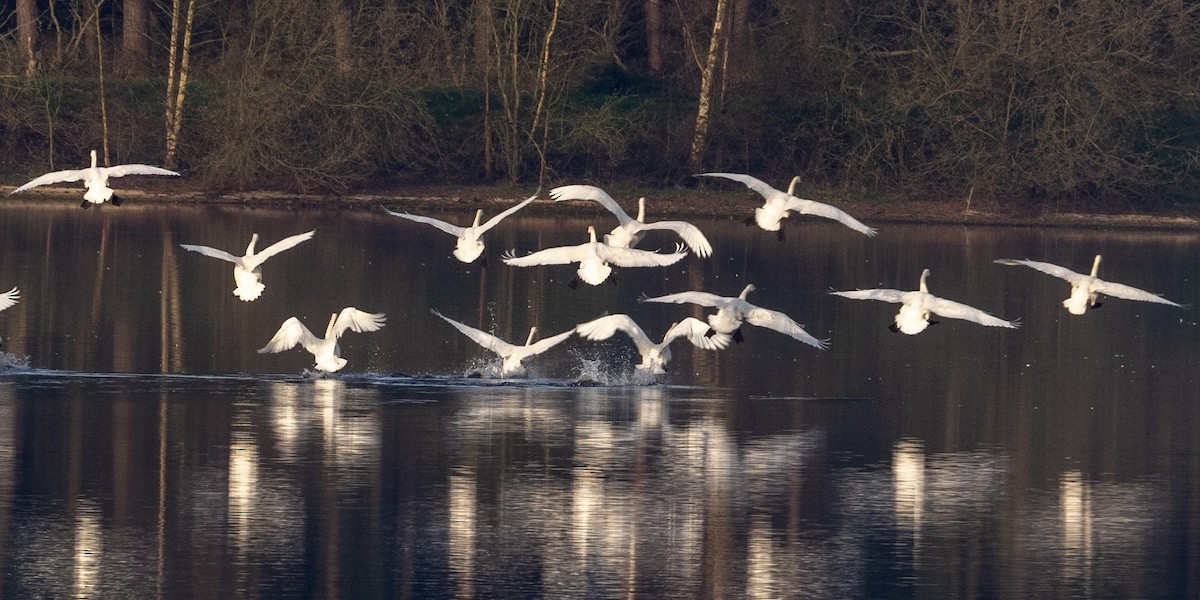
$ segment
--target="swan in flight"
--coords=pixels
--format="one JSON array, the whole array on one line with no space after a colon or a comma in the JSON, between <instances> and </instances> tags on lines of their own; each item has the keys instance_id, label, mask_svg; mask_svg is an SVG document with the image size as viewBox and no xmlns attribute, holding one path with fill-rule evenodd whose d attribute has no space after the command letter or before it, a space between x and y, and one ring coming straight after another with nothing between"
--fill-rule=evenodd
<instances>
[{"instance_id":1,"label":"swan in flight","mask_svg":"<svg viewBox=\"0 0 1200 600\"><path fill-rule=\"evenodd\" d=\"M77 170L64 170L44 174L13 190L10 195L38 186L63 182L72 182L82 180L87 189L81 207L86 209L91 204L100 204L109 200L115 206L120 206L123 202L107 184L109 178L130 175L161 175L180 176L178 172L143 164L128 164L109 167L97 167L97 151L91 150L91 167Z\"/></svg>"},{"instance_id":2,"label":"swan in flight","mask_svg":"<svg viewBox=\"0 0 1200 600\"><path fill-rule=\"evenodd\" d=\"M998 259L994 263L1006 265L1023 265L1065 280L1071 285L1071 296L1061 303L1072 315L1083 315L1089 307L1097 308L1103 303L1097 302L1099 294L1125 299L1157 303L1180 307L1181 305L1166 299L1156 294L1126 285L1105 281L1097 277L1102 255L1096 255L1089 275L1080 274L1063 267L1049 263L1028 260Z\"/></svg>"},{"instance_id":3,"label":"swan in flight","mask_svg":"<svg viewBox=\"0 0 1200 600\"><path fill-rule=\"evenodd\" d=\"M269 258L312 238L316 230L294 235L275 243L259 252L254 251L259 238L257 233L253 234L244 256L238 257L224 251L205 246L181 244L184 249L229 262L234 264L233 272L236 288L232 293L244 301L252 301L258 298L266 287L261 281L262 275L261 265Z\"/></svg>"},{"instance_id":4,"label":"swan in flight","mask_svg":"<svg viewBox=\"0 0 1200 600\"><path fill-rule=\"evenodd\" d=\"M580 263L577 271L578 279L571 281L569 285L573 289L577 286L579 278L590 285L598 285L604 282L612 272L611 264L620 267L645 267L666 266L676 263L687 255L680 244L674 253L665 254L630 248L617 247L597 241L595 226L588 226L590 241L581 245L551 248L538 251L522 257L515 256L515 250L511 250L505 254L503 260L506 264L519 267Z\"/></svg>"},{"instance_id":5,"label":"swan in flight","mask_svg":"<svg viewBox=\"0 0 1200 600\"><path fill-rule=\"evenodd\" d=\"M619 222L618 226L603 238L604 242L612 246L632 248L638 245L647 230L667 230L675 232L696 255L703 258L712 255L712 247L702 232L692 224L681 221L659 221L651 223L645 223L645 197L639 198L637 217L632 219L607 192L597 187L588 185L569 185L551 189L550 196L556 202L575 199L596 201L616 216Z\"/></svg>"},{"instance_id":6,"label":"swan in flight","mask_svg":"<svg viewBox=\"0 0 1200 600\"><path fill-rule=\"evenodd\" d=\"M733 341L742 342L742 335L740 329L743 322L777 331L819 349L825 349L828 345L827 340L819 340L804 330L802 326L781 312L759 307L746 301L747 294L757 288L751 284L746 286L738 297L724 297L705 292L689 291L652 298L643 298L638 301L645 302L672 303L680 304L689 303L718 309L717 313L707 316L712 332L709 337L725 336L726 339L731 333Z\"/></svg>"},{"instance_id":7,"label":"swan in flight","mask_svg":"<svg viewBox=\"0 0 1200 600\"><path fill-rule=\"evenodd\" d=\"M431 309L432 313L449 323L470 339L484 348L498 355L503 360L499 374L502 378L525 376L526 372L523 362L529 358L542 353L563 341L575 333L574 329L534 342L537 328L532 326L525 345L519 346L511 344L495 336L446 317L436 310Z\"/></svg>"},{"instance_id":8,"label":"swan in flight","mask_svg":"<svg viewBox=\"0 0 1200 600\"><path fill-rule=\"evenodd\" d=\"M386 319L384 313L368 313L353 307L346 307L339 313L332 313L323 338L318 338L295 317L288 318L265 347L258 350L259 354L284 352L300 344L306 350L315 356L315 369L329 373L336 372L345 366L347 359L341 358L338 340L348 329L357 332L372 332L383 328Z\"/></svg>"},{"instance_id":9,"label":"swan in flight","mask_svg":"<svg viewBox=\"0 0 1200 600\"><path fill-rule=\"evenodd\" d=\"M13 289L7 292L0 294L0 312L18 303L19 295L19 291L17 287L14 287Z\"/></svg>"},{"instance_id":10,"label":"swan in flight","mask_svg":"<svg viewBox=\"0 0 1200 600\"><path fill-rule=\"evenodd\" d=\"M727 336L716 335L710 336L706 335L711 331L710 326L695 318L688 317L670 327L661 342L655 343L647 335L630 317L624 314L615 314L602 317L577 326L576 331L586 339L596 341L607 340L620 330L632 339L641 356L641 362L634 370L656 376L665 374L665 367L671 360L670 344L681 337L686 337L696 347L708 350L717 350L725 348L731 339Z\"/></svg>"},{"instance_id":11,"label":"swan in flight","mask_svg":"<svg viewBox=\"0 0 1200 600\"><path fill-rule=\"evenodd\" d=\"M434 218L392 211L384 208L385 212L390 215L430 225L457 238L456 245L453 255L463 263L473 263L484 251L485 247L480 238L488 231L501 221L535 200L538 194L536 193L525 200L509 208L481 224L483 209L477 209L472 226L464 227L454 225Z\"/></svg>"},{"instance_id":12,"label":"swan in flight","mask_svg":"<svg viewBox=\"0 0 1200 600\"><path fill-rule=\"evenodd\" d=\"M992 327L1018 328L1020 322L1002 320L983 311L964 304L940 298L929 293L926 282L931 271L925 268L921 275L918 291L905 291L890 289L872 289L842 292L838 291L829 292L833 295L854 299L883 301L903 304L889 328L894 332L898 331L910 335L915 335L923 331L932 323L938 322L929 320L932 313L943 317L965 320Z\"/></svg>"},{"instance_id":13,"label":"swan in flight","mask_svg":"<svg viewBox=\"0 0 1200 600\"><path fill-rule=\"evenodd\" d=\"M739 181L765 198L764 206L755 209L753 220L758 226L767 231L781 231L781 221L789 216L790 211L833 219L859 232L871 237L876 236L876 230L865 225L840 209L820 202L799 198L793 195L799 176L793 177L786 193L775 188L758 179L748 175L729 173L702 173L697 176L718 177ZM747 219L747 224L751 223L751 219Z\"/></svg>"}]
</instances>

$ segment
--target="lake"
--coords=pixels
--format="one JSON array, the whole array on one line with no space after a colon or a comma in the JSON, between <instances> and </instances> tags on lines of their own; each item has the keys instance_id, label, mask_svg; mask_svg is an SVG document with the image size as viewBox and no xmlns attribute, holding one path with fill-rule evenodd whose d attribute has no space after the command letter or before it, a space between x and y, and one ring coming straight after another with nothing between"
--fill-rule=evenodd
<instances>
[{"instance_id":1,"label":"lake","mask_svg":"<svg viewBox=\"0 0 1200 600\"><path fill-rule=\"evenodd\" d=\"M0 597L690 598L1075 597L1176 598L1200 596L1200 420L1199 233L879 224L875 239L811 216L793 219L784 240L735 220L694 220L715 246L714 256L654 269L617 269L615 282L570 289L574 266L509 267L500 255L584 242L589 223L606 231L616 223L605 213L520 212L487 234L487 265L463 265L450 256L454 239L432 228L374 211L267 210L242 207L126 205L82 211L75 204L10 200L0 203L0 292L18 285L21 303L0 313L5 367L0 370ZM534 360L528 380L468 378L493 360L429 309L520 344L534 325L544 338L605 314L626 313L657 338L675 321L712 312L695 306L638 302L640 298L696 289L734 297L750 282L750 302L786 313L831 346L822 351L775 332L746 326L744 342L715 353L676 342L667 378L654 385L635 385L636 350L626 337L596 343L574 337ZM898 305L833 297L829 290L913 288L926 267L931 291L1022 324L1009 330L948 319L914 337L888 331ZM286 318L294 315L316 332L345 305L388 315L384 329L341 338L346 367L334 378L307 377L314 358L304 350L258 354ZM1099 276L1162 294L1185 308L1113 299L1079 317L1062 308L1070 285L1031 269L993 264L996 258L1030 258L1086 272L1095 254L1105 255ZM262 298L250 303L235 298L231 265L179 247L199 243L240 254L254 232L264 245L312 229L316 237L267 261ZM676 240L657 231L641 247L671 251ZM473 206L434 215L465 225Z\"/></svg>"}]
</instances>

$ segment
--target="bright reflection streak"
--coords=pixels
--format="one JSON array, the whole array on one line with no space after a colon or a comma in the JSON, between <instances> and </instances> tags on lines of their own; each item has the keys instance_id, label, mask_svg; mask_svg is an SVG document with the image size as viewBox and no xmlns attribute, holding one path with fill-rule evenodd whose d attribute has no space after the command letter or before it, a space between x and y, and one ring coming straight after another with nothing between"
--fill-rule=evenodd
<instances>
[{"instance_id":1,"label":"bright reflection streak","mask_svg":"<svg viewBox=\"0 0 1200 600\"><path fill-rule=\"evenodd\" d=\"M476 493L477 479L472 467L456 467L449 476L448 504L449 522L448 526L449 550L449 569L457 584L459 598L474 598L474 564L477 502Z\"/></svg>"},{"instance_id":2,"label":"bright reflection streak","mask_svg":"<svg viewBox=\"0 0 1200 600\"><path fill-rule=\"evenodd\" d=\"M96 597L100 581L103 540L103 534L100 523L100 509L89 502L80 500L75 517L73 562L74 584L74 598L87 598Z\"/></svg>"},{"instance_id":3,"label":"bright reflection streak","mask_svg":"<svg viewBox=\"0 0 1200 600\"><path fill-rule=\"evenodd\" d=\"M1064 576L1070 579L1080 578L1089 579L1090 569L1094 557L1092 544L1093 534L1092 494L1089 484L1085 482L1080 471L1070 471L1063 474L1060 484L1060 496L1063 533L1063 560Z\"/></svg>"},{"instance_id":4,"label":"bright reflection streak","mask_svg":"<svg viewBox=\"0 0 1200 600\"><path fill-rule=\"evenodd\" d=\"M923 445L919 440L902 440L897 442L893 450L892 477L896 525L899 530L906 531L912 535L913 552L913 568L920 566L920 544L924 509L925 487L925 457Z\"/></svg>"},{"instance_id":5,"label":"bright reflection streak","mask_svg":"<svg viewBox=\"0 0 1200 600\"><path fill-rule=\"evenodd\" d=\"M245 559L245 553L249 550L252 525L256 503L256 496L258 485L258 452L256 444L251 433L244 429L239 429L236 423L230 444L230 451L228 481L228 524L233 543L240 557Z\"/></svg>"},{"instance_id":6,"label":"bright reflection streak","mask_svg":"<svg viewBox=\"0 0 1200 600\"><path fill-rule=\"evenodd\" d=\"M290 383L273 382L270 386L271 410L273 425L273 430L277 440L278 449L282 458L289 461L296 460L298 456L298 442L301 432L301 419L298 406L298 386Z\"/></svg>"},{"instance_id":7,"label":"bright reflection streak","mask_svg":"<svg viewBox=\"0 0 1200 600\"><path fill-rule=\"evenodd\" d=\"M747 594L749 598L759 599L776 598L780 597L780 592L775 575L777 568L775 564L769 524L764 516L756 515L751 522L748 534L747 549L747 571L746 578Z\"/></svg>"}]
</instances>

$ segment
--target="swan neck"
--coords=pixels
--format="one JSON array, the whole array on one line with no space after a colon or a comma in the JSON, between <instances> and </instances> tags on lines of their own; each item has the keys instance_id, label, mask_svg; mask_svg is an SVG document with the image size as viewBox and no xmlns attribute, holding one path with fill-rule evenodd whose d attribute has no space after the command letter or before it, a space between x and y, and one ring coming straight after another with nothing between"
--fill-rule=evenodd
<instances>
[{"instance_id":1,"label":"swan neck","mask_svg":"<svg viewBox=\"0 0 1200 600\"><path fill-rule=\"evenodd\" d=\"M483 211L482 209L477 209L473 223L473 227L479 227L482 219Z\"/></svg>"},{"instance_id":2,"label":"swan neck","mask_svg":"<svg viewBox=\"0 0 1200 600\"><path fill-rule=\"evenodd\" d=\"M640 197L638 203L638 209L637 216L636 220L640 222L644 222L645 216L645 197Z\"/></svg>"},{"instance_id":3,"label":"swan neck","mask_svg":"<svg viewBox=\"0 0 1200 600\"><path fill-rule=\"evenodd\" d=\"M1102 258L1099 254L1095 256L1091 272L1091 277L1095 277L1098 275L1098 271Z\"/></svg>"},{"instance_id":4,"label":"swan neck","mask_svg":"<svg viewBox=\"0 0 1200 600\"><path fill-rule=\"evenodd\" d=\"M591 244L597 242L597 238L595 228L594 226L589 226L588 229Z\"/></svg>"},{"instance_id":5,"label":"swan neck","mask_svg":"<svg viewBox=\"0 0 1200 600\"><path fill-rule=\"evenodd\" d=\"M928 293L927 283L926 281L930 273L930 269L924 269L920 278L919 287L919 291L924 293Z\"/></svg>"},{"instance_id":6,"label":"swan neck","mask_svg":"<svg viewBox=\"0 0 1200 600\"><path fill-rule=\"evenodd\" d=\"M800 177L798 175L793 177L788 187L787 192L788 195L794 195L795 188L799 181L800 181Z\"/></svg>"},{"instance_id":7,"label":"swan neck","mask_svg":"<svg viewBox=\"0 0 1200 600\"><path fill-rule=\"evenodd\" d=\"M532 344L536 335L537 327L531 327L527 340L525 344L527 346Z\"/></svg>"},{"instance_id":8,"label":"swan neck","mask_svg":"<svg viewBox=\"0 0 1200 600\"><path fill-rule=\"evenodd\" d=\"M252 256L255 254L255 250L258 239L258 233L253 233L250 241L247 247L246 254L248 256Z\"/></svg>"},{"instance_id":9,"label":"swan neck","mask_svg":"<svg viewBox=\"0 0 1200 600\"><path fill-rule=\"evenodd\" d=\"M91 163L91 168L97 168L97 153L94 149L90 151Z\"/></svg>"},{"instance_id":10,"label":"swan neck","mask_svg":"<svg viewBox=\"0 0 1200 600\"><path fill-rule=\"evenodd\" d=\"M756 289L753 284L747 284L739 296L739 299L745 300L750 292Z\"/></svg>"},{"instance_id":11,"label":"swan neck","mask_svg":"<svg viewBox=\"0 0 1200 600\"><path fill-rule=\"evenodd\" d=\"M334 328L336 321L337 317L337 313L333 313L326 328L325 339L331 339L334 335Z\"/></svg>"}]
</instances>

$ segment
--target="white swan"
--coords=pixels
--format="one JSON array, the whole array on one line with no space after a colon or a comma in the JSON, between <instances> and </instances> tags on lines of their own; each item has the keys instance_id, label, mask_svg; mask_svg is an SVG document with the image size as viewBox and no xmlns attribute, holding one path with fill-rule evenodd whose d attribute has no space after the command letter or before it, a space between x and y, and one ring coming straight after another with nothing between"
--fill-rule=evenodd
<instances>
[{"instance_id":1,"label":"white swan","mask_svg":"<svg viewBox=\"0 0 1200 600\"><path fill-rule=\"evenodd\" d=\"M532 326L525 345L519 346L511 344L493 335L474 328L447 317L435 310L431 309L432 313L449 323L473 341L502 358L502 363L499 375L503 378L524 376L526 372L523 362L529 358L542 353L565 340L576 331L573 329L533 343L537 328Z\"/></svg>"},{"instance_id":2,"label":"white swan","mask_svg":"<svg viewBox=\"0 0 1200 600\"><path fill-rule=\"evenodd\" d=\"M386 319L384 313L368 313L352 307L346 307L339 313L332 314L323 338L318 338L307 329L295 316L284 321L280 328L266 346L258 350L259 354L284 352L300 344L306 350L315 356L315 369L326 372L335 372L344 367L347 361L341 357L338 340L348 329L357 332L370 332L380 330L384 325Z\"/></svg>"},{"instance_id":3,"label":"white swan","mask_svg":"<svg viewBox=\"0 0 1200 600\"><path fill-rule=\"evenodd\" d=\"M751 284L746 286L738 297L722 297L707 292L689 291L652 298L643 298L638 301L645 302L674 303L689 303L718 309L717 313L707 316L708 323L717 335L732 335L732 339L738 342L742 341L741 326L743 322L777 331L819 349L825 349L828 345L827 341L819 340L804 330L802 326L781 312L759 307L746 301L747 294L757 288Z\"/></svg>"},{"instance_id":4,"label":"white swan","mask_svg":"<svg viewBox=\"0 0 1200 600\"><path fill-rule=\"evenodd\" d=\"M665 367L671 360L670 344L681 337L686 337L696 347L708 350L717 350L725 348L730 340L728 336L715 335L710 337L706 335L711 331L710 326L695 318L688 317L670 327L661 342L655 343L647 335L628 315L614 313L577 326L576 331L586 339L596 341L609 339L618 331L623 332L631 338L641 355L641 363L635 367L636 371L657 375L665 374Z\"/></svg>"},{"instance_id":5,"label":"white swan","mask_svg":"<svg viewBox=\"0 0 1200 600\"><path fill-rule=\"evenodd\" d=\"M91 204L100 204L109 200L115 206L120 206L122 201L107 184L109 177L120 177L128 175L161 175L180 176L178 172L143 164L128 164L109 167L97 167L97 151L91 150L91 167L77 170L64 170L44 174L13 190L10 195L38 186L62 182L72 182L82 180L87 189L81 207L86 209Z\"/></svg>"},{"instance_id":6,"label":"white swan","mask_svg":"<svg viewBox=\"0 0 1200 600\"><path fill-rule=\"evenodd\" d=\"M390 215L430 225L457 238L456 245L453 255L463 263L470 263L476 260L484 251L485 247L480 237L505 218L511 215L535 200L538 194L536 193L525 200L509 208L481 224L483 210L478 208L472 225L465 227L454 225L434 218L392 211L384 208L385 212Z\"/></svg>"},{"instance_id":7,"label":"white swan","mask_svg":"<svg viewBox=\"0 0 1200 600\"><path fill-rule=\"evenodd\" d=\"M597 187L588 185L569 185L551 189L550 196L556 202L574 199L591 200L596 201L616 216L619 222L618 226L603 238L604 242L612 246L633 248L638 245L647 230L667 230L675 232L698 257L709 257L712 253L712 247L702 232L692 224L682 221L659 221L651 223L645 223L645 197L639 198L637 217L632 219L607 192Z\"/></svg>"},{"instance_id":8,"label":"white swan","mask_svg":"<svg viewBox=\"0 0 1200 600\"><path fill-rule=\"evenodd\" d=\"M597 241L595 227L588 226L590 241L579 245L545 249L520 257L515 257L515 250L511 250L505 254L503 260L506 264L519 267L580 263L577 272L578 278L591 285L598 285L606 280L612 272L610 264L622 267L650 267L671 265L688 255L679 245L674 253L665 254L630 248L616 247ZM574 289L578 284L578 280L572 280L569 285Z\"/></svg>"},{"instance_id":9,"label":"white swan","mask_svg":"<svg viewBox=\"0 0 1200 600\"><path fill-rule=\"evenodd\" d=\"M820 202L798 198L793 195L795 187L799 180L798 176L793 178L786 192L778 190L758 179L748 175L728 173L702 173L697 176L725 178L741 182L764 197L765 201L763 206L755 209L754 220L765 231L780 231L782 219L787 218L790 211L836 220L853 229L868 236L875 236L878 231L865 225L840 209Z\"/></svg>"},{"instance_id":10,"label":"white swan","mask_svg":"<svg viewBox=\"0 0 1200 600\"><path fill-rule=\"evenodd\" d=\"M1166 299L1156 294L1126 285L1101 280L1097 276L1102 256L1096 254L1090 275L1079 274L1063 267L1049 263L1028 260L998 259L994 263L1006 265L1023 265L1065 280L1071 285L1071 296L1061 303L1072 315L1083 315L1089 307L1098 307L1102 304L1097 301L1099 293L1117 298L1157 303L1180 307L1181 305Z\"/></svg>"},{"instance_id":11,"label":"white swan","mask_svg":"<svg viewBox=\"0 0 1200 600\"><path fill-rule=\"evenodd\" d=\"M19 291L17 287L14 287L13 289L0 295L0 311L2 311L18 303L19 296ZM0 337L0 348L3 344L3 340Z\"/></svg>"},{"instance_id":12,"label":"white swan","mask_svg":"<svg viewBox=\"0 0 1200 600\"><path fill-rule=\"evenodd\" d=\"M312 238L316 230L294 235L275 243L259 252L254 251L258 238L258 233L253 234L244 256L239 257L218 249L198 245L180 244L184 249L230 262L234 264L233 272L236 288L232 293L244 301L252 301L258 298L266 287L261 282L262 274L261 265L269 258Z\"/></svg>"},{"instance_id":13,"label":"white swan","mask_svg":"<svg viewBox=\"0 0 1200 600\"><path fill-rule=\"evenodd\" d=\"M905 291L890 289L873 289L839 292L829 292L833 295L854 299L883 301L903 304L889 329L911 335L919 334L928 327L930 315L935 314L947 318L966 320L983 325L997 327L1016 328L1020 325L1018 321L1007 321L970 306L938 297L928 293L926 281L930 273L930 269L925 269L921 274L918 291Z\"/></svg>"}]
</instances>

